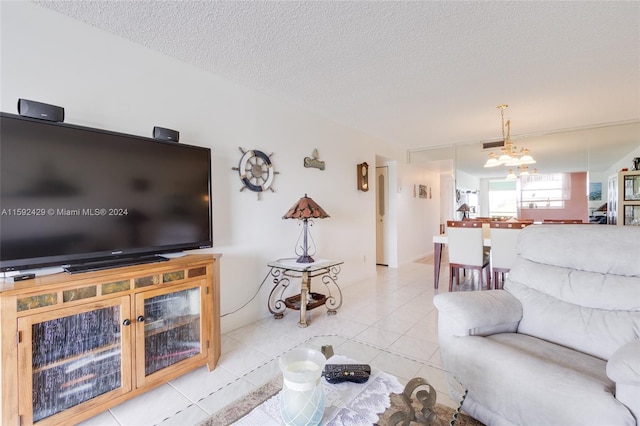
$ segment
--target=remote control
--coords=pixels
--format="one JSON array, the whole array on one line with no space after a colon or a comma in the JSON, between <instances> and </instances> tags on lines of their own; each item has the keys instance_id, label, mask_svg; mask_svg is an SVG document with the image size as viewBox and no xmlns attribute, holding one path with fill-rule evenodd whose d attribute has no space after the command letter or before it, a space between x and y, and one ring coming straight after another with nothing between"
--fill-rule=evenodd
<instances>
[{"instance_id":1,"label":"remote control","mask_svg":"<svg viewBox=\"0 0 640 426\"><path fill-rule=\"evenodd\" d=\"M13 281L16 282L23 281L35 278L37 274L33 273L27 273L25 274L24 274L13 276Z\"/></svg>"},{"instance_id":2,"label":"remote control","mask_svg":"<svg viewBox=\"0 0 640 426\"><path fill-rule=\"evenodd\" d=\"M357 383L363 383L367 381L371 373L371 367L366 364L326 364L324 368L323 375L328 383L334 384L347 381Z\"/></svg>"}]
</instances>

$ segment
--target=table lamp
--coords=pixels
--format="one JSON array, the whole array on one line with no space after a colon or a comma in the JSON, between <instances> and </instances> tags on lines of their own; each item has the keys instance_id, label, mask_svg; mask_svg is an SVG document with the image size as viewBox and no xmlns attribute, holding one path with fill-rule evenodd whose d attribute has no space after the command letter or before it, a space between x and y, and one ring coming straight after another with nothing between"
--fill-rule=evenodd
<instances>
[{"instance_id":1,"label":"table lamp","mask_svg":"<svg viewBox=\"0 0 640 426\"><path fill-rule=\"evenodd\" d=\"M308 234L308 223L309 219L321 219L330 217L316 202L305 194L304 196L295 203L283 217L283 219L298 219L303 221L303 229L302 233L303 237L302 254L298 253L298 247L296 247L296 252L299 256L296 262L299 263L313 263L314 259L309 255ZM312 240L315 249L315 243L312 238Z\"/></svg>"},{"instance_id":2,"label":"table lamp","mask_svg":"<svg viewBox=\"0 0 640 426\"><path fill-rule=\"evenodd\" d=\"M470 209L468 205L465 203L463 203L457 210L458 212L462 212L462 219L468 218L468 213Z\"/></svg>"}]
</instances>

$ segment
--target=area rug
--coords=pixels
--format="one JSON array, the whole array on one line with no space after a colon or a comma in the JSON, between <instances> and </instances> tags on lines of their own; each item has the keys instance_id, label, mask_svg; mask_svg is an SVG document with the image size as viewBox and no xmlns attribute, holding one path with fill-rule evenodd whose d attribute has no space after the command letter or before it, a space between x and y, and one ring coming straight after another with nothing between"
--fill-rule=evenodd
<instances>
[{"instance_id":1,"label":"area rug","mask_svg":"<svg viewBox=\"0 0 640 426\"><path fill-rule=\"evenodd\" d=\"M282 376L278 375L257 389L251 392L222 409L206 420L198 424L198 426L227 426L239 420L254 409L254 408L279 392L282 388ZM401 396L396 394L391 394L391 405L385 412L380 415L379 420L376 424L380 426L384 426L389 425L389 419L392 414L400 410L405 410L405 405ZM450 425L456 410L437 403L433 410L439 419L432 425L439 426L443 426ZM455 423L456 426L483 426L482 423L460 412L457 417ZM416 411L419 411L419 403L415 403L414 407Z\"/></svg>"}]
</instances>

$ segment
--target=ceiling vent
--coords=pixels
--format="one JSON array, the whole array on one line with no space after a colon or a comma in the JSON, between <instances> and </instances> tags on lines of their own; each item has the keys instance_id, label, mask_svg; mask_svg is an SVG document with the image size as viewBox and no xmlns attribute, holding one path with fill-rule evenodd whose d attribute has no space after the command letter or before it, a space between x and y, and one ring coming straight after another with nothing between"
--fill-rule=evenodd
<instances>
[{"instance_id":1,"label":"ceiling vent","mask_svg":"<svg viewBox=\"0 0 640 426\"><path fill-rule=\"evenodd\" d=\"M483 150L487 150L504 147L505 143L502 139L497 141L483 142L482 144L482 148Z\"/></svg>"}]
</instances>

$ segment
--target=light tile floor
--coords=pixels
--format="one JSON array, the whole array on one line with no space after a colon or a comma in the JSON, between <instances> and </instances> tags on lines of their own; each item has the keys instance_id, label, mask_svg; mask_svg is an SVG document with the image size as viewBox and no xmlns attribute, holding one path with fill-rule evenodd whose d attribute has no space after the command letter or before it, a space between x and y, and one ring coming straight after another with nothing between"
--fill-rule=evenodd
<instances>
[{"instance_id":1,"label":"light tile floor","mask_svg":"<svg viewBox=\"0 0 640 426\"><path fill-rule=\"evenodd\" d=\"M308 313L309 327L298 328L299 312L288 310L280 321L270 317L222 335L222 354L216 369L211 372L202 367L92 418L81 424L114 426L121 425L141 426L148 425L193 425L211 416L227 405L260 386L279 373L277 363L278 357L294 347L307 346L319 348L324 345L332 345L335 353L372 365L398 377L402 384L417 376L427 379L438 392L438 402L451 406L456 406L448 397L443 374L439 369L440 361L437 333L437 312L433 304L433 265L428 263L413 263L396 269L378 267L376 277L343 288L343 305L336 315L330 316L322 306ZM439 291L448 291L448 270L444 254ZM461 289L468 289L468 281Z\"/></svg>"}]
</instances>

